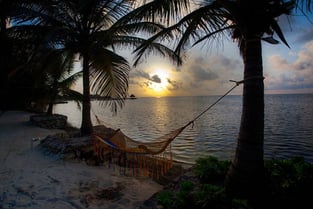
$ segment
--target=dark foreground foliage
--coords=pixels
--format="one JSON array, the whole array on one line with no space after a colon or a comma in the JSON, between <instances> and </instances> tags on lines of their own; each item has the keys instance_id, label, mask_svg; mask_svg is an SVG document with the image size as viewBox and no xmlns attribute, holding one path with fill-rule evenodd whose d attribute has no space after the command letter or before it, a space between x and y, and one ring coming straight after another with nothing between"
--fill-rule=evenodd
<instances>
[{"instance_id":1,"label":"dark foreground foliage","mask_svg":"<svg viewBox=\"0 0 313 209\"><path fill-rule=\"evenodd\" d=\"M244 199L238 199L233 197L229 197L226 193L223 185L223 181L230 165L230 161L221 161L214 157L199 158L188 177L183 178L174 186L169 186L157 194L157 200L159 205L166 209L189 209L193 208L202 209L247 209L264 208L287 209L307 209L312 208L313 186L313 164L306 162L302 157L295 157L285 160L265 160L266 184L266 190L265 194L259 197L257 203Z\"/></svg>"}]
</instances>

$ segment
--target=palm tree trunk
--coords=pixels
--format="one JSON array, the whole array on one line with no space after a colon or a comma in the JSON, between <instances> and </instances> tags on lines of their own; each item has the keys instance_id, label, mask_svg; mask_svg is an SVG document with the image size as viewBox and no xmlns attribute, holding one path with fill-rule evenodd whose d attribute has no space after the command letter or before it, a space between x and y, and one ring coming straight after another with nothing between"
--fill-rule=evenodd
<instances>
[{"instance_id":1,"label":"palm tree trunk","mask_svg":"<svg viewBox=\"0 0 313 209\"><path fill-rule=\"evenodd\" d=\"M50 91L50 100L48 105L47 114L48 115L52 115L53 113L53 108L54 104L56 101L56 100L58 93L58 81L56 77L55 77L53 82L52 89L50 89L51 93Z\"/></svg>"},{"instance_id":2,"label":"palm tree trunk","mask_svg":"<svg viewBox=\"0 0 313 209\"><path fill-rule=\"evenodd\" d=\"M53 104L54 106L53 100L51 100L48 105L47 114L48 115L52 115L53 113Z\"/></svg>"},{"instance_id":3,"label":"palm tree trunk","mask_svg":"<svg viewBox=\"0 0 313 209\"><path fill-rule=\"evenodd\" d=\"M237 196L250 198L259 197L264 188L264 161L263 156L264 152L263 148L264 138L264 90L263 77L262 54L261 42L260 38L253 38L245 41L243 56L244 64L244 76L243 99L242 114L241 119L240 130L237 142L236 152L225 181L226 190L231 194Z\"/></svg>"},{"instance_id":4,"label":"palm tree trunk","mask_svg":"<svg viewBox=\"0 0 313 209\"><path fill-rule=\"evenodd\" d=\"M91 135L93 131L93 127L92 125L90 111L91 113L91 105L90 90L89 71L89 56L88 52L84 52L86 53L83 53L83 97L82 114L81 133L84 137L86 135Z\"/></svg>"}]
</instances>

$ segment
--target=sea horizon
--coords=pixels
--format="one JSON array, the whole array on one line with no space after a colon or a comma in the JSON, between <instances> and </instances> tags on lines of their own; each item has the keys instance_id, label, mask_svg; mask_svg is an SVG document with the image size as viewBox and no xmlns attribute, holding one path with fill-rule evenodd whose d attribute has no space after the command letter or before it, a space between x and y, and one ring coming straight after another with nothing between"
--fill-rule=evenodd
<instances>
[{"instance_id":1,"label":"sea horizon","mask_svg":"<svg viewBox=\"0 0 313 209\"><path fill-rule=\"evenodd\" d=\"M155 98L172 97L202 97L219 96L223 96L223 94L219 94L203 95L176 95L158 96L137 96L136 94L132 94L136 96L136 99L141 98ZM313 92L301 92L297 93L264 93L265 97L267 95L313 95ZM230 93L232 94L228 94L228 96L244 96L241 94L234 94ZM132 99L129 97L125 98L128 99Z\"/></svg>"},{"instance_id":2,"label":"sea horizon","mask_svg":"<svg viewBox=\"0 0 313 209\"><path fill-rule=\"evenodd\" d=\"M210 96L186 96L164 97L140 97L137 99L126 100L123 108L118 111L116 115L112 114L109 107L100 106L97 101L92 101L92 118L94 125L98 124L94 116L97 115L105 126L116 129L119 128L128 136L136 140L148 141L160 137L165 134L188 123L209 106L219 99L220 95ZM264 153L266 158L285 158L294 155L299 155L304 157L308 161L313 162L313 144L312 140L313 134L313 94L265 94L265 104ZM225 97L194 123L192 127L186 128L173 142L172 147L175 159L180 162L189 163L193 164L196 158L211 155L224 159L231 159L234 154L240 123L242 104L242 95L229 95ZM56 108L56 113L67 115L69 123L76 127L80 127L81 119L81 112L76 108L74 103L70 102L67 104L59 104Z\"/></svg>"}]
</instances>

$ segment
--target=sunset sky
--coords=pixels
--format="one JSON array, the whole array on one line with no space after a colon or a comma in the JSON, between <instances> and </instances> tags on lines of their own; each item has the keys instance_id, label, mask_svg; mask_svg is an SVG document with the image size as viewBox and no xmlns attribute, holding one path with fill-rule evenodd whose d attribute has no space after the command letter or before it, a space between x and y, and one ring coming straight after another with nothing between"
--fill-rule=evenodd
<instances>
[{"instance_id":1,"label":"sunset sky","mask_svg":"<svg viewBox=\"0 0 313 209\"><path fill-rule=\"evenodd\" d=\"M243 80L243 66L236 43L225 39L223 42L206 45L200 45L187 51L184 63L181 67L174 66L168 59L160 57L150 57L137 67L132 69L130 73L130 83L129 94L134 94L138 97L150 96L154 97L171 96L217 95L222 94L234 85L229 80ZM298 16L291 18L280 18L280 24L290 48L283 44L273 45L263 42L263 64L265 80L265 93L313 93L313 20L312 15L308 18L302 16ZM235 94L241 94L242 87L236 89Z\"/></svg>"},{"instance_id":2,"label":"sunset sky","mask_svg":"<svg viewBox=\"0 0 313 209\"><path fill-rule=\"evenodd\" d=\"M133 94L137 97L189 96L208 95L219 95L223 94L235 84L228 81L235 80L239 81L243 79L243 63L236 43L231 40L224 39L220 43L215 42L209 45L200 44L186 52L183 65L179 67L173 64L169 59L157 56L151 56L146 59L139 65L130 71L129 89L128 94ZM263 65L265 89L265 94L306 93L313 93L313 13L309 16L299 15L287 18L285 17L280 17L279 22L290 48L281 43L277 45L272 45L262 41L263 53ZM132 63L132 58L130 52L126 51L122 51L118 54L128 58L129 62ZM241 94L242 86L236 88L233 94Z\"/></svg>"}]
</instances>

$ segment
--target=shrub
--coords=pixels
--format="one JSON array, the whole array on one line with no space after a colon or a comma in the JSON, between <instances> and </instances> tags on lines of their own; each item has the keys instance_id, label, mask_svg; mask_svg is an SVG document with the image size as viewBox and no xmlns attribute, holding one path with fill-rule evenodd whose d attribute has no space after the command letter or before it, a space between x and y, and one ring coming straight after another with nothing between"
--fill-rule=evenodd
<instances>
[{"instance_id":1,"label":"shrub","mask_svg":"<svg viewBox=\"0 0 313 209\"><path fill-rule=\"evenodd\" d=\"M174 202L174 196L173 192L169 191L166 190L166 191L159 192L157 195L157 200L160 205L165 209L172 209L172 206Z\"/></svg>"},{"instance_id":2,"label":"shrub","mask_svg":"<svg viewBox=\"0 0 313 209\"><path fill-rule=\"evenodd\" d=\"M223 182L224 179L230 165L230 161L219 161L216 157L210 156L209 157L203 158L198 158L195 165L194 170L195 174L199 177L201 183L210 183Z\"/></svg>"},{"instance_id":3,"label":"shrub","mask_svg":"<svg viewBox=\"0 0 313 209\"><path fill-rule=\"evenodd\" d=\"M310 208L311 201L313 190L313 165L309 163L304 161L304 158L300 157L294 157L284 160L265 160L265 167L267 179L267 187L269 195L270 202L276 205L276 207L283 208Z\"/></svg>"},{"instance_id":4,"label":"shrub","mask_svg":"<svg viewBox=\"0 0 313 209\"><path fill-rule=\"evenodd\" d=\"M176 203L178 208L182 208L180 209L187 208L185 209L192 207L194 204L192 193L192 192L194 188L194 183L188 180L181 183L180 188L177 194L177 196Z\"/></svg>"}]
</instances>

